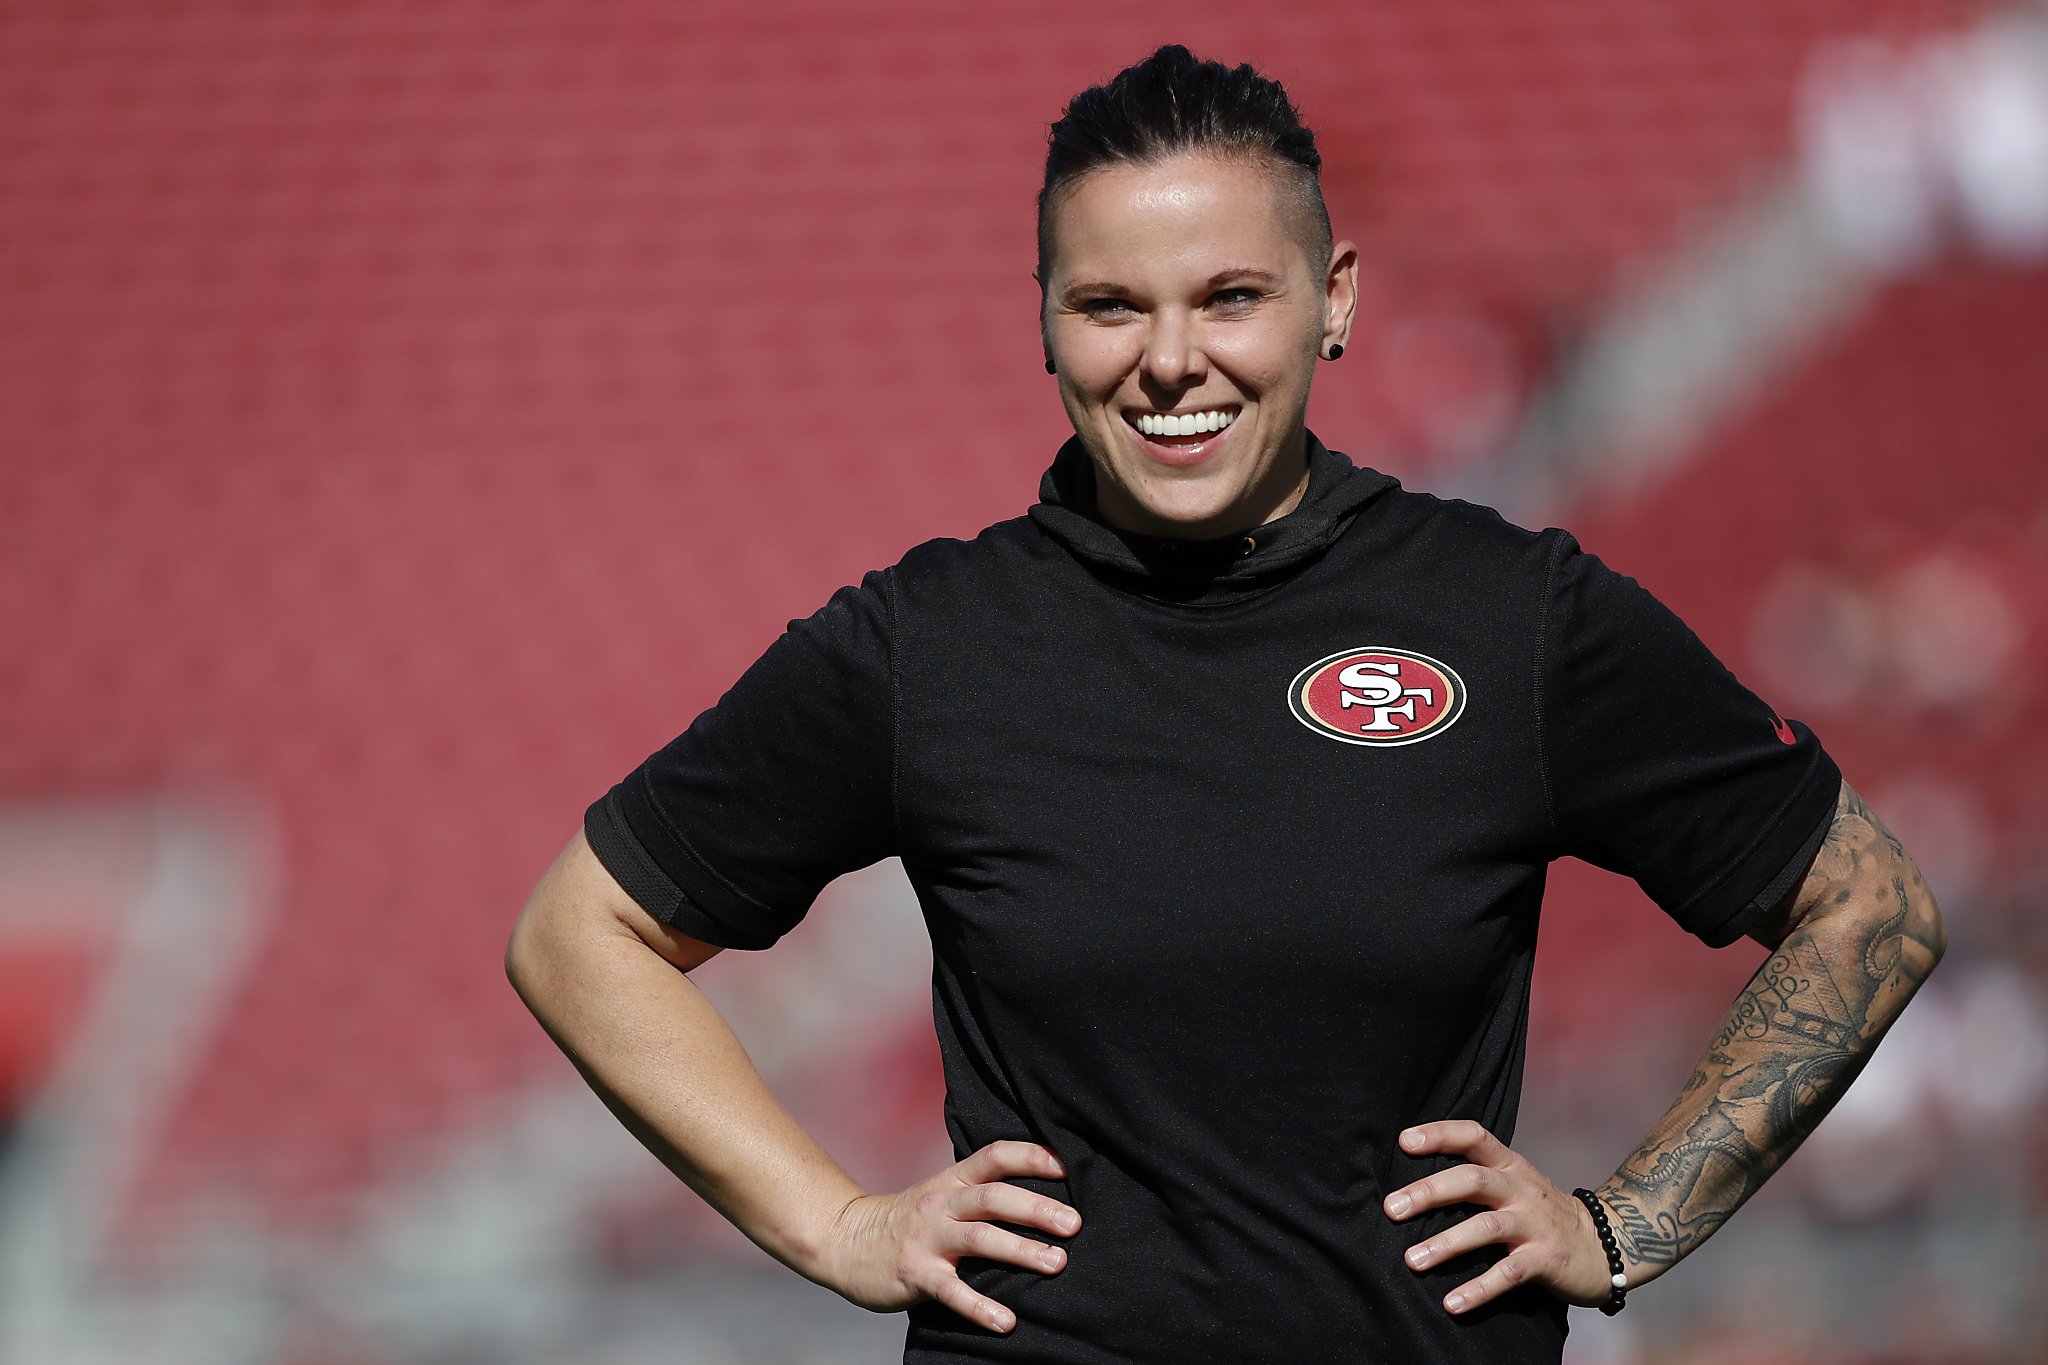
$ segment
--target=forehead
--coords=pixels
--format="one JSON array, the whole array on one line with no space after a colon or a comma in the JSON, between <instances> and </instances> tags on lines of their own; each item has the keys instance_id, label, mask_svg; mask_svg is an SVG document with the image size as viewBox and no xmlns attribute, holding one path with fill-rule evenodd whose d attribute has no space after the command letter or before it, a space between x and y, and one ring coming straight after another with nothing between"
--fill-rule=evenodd
<instances>
[{"instance_id":1,"label":"forehead","mask_svg":"<svg viewBox=\"0 0 2048 1365\"><path fill-rule=\"evenodd\" d=\"M1307 253L1296 219L1301 215L1282 171L1259 160L1190 153L1153 163L1110 165L1088 173L1067 187L1054 206L1050 221L1051 271L1055 277L1146 276L1182 270L1204 277L1225 266L1257 266L1279 275L1307 268Z\"/></svg>"}]
</instances>

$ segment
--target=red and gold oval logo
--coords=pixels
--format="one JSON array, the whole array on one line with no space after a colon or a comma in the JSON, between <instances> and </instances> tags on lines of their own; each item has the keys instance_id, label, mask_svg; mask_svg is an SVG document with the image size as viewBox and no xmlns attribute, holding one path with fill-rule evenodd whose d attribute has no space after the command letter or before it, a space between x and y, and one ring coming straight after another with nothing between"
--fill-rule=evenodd
<instances>
[{"instance_id":1,"label":"red and gold oval logo","mask_svg":"<svg viewBox=\"0 0 2048 1365\"><path fill-rule=\"evenodd\" d=\"M1404 745L1435 737L1453 725L1464 709L1467 694L1459 676L1443 662L1408 650L1367 646L1331 655L1301 671L1290 686L1290 708L1298 720L1319 734L1348 743L1385 747Z\"/></svg>"}]
</instances>

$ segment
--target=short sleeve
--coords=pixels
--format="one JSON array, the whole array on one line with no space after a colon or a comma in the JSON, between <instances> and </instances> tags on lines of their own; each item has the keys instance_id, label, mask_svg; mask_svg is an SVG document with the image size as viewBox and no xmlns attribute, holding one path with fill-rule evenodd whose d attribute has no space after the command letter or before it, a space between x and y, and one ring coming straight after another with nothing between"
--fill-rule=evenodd
<instances>
[{"instance_id":1,"label":"short sleeve","mask_svg":"<svg viewBox=\"0 0 2048 1365\"><path fill-rule=\"evenodd\" d=\"M1714 947L1733 942L1801 875L1834 813L1841 773L1807 726L1783 719L1738 680L1682 621L1635 580L1608 567L1564 532L1553 529L1539 677L1544 764L1559 852L1632 877L1679 924Z\"/></svg>"},{"instance_id":2,"label":"short sleeve","mask_svg":"<svg viewBox=\"0 0 2048 1365\"><path fill-rule=\"evenodd\" d=\"M893 780L894 714L887 579L871 573L860 587L842 588L819 612L791 626L718 702L588 809L584 829L593 850L626 891L656 918L686 934L729 948L766 948L800 921L826 883L894 852Z\"/></svg>"}]
</instances>

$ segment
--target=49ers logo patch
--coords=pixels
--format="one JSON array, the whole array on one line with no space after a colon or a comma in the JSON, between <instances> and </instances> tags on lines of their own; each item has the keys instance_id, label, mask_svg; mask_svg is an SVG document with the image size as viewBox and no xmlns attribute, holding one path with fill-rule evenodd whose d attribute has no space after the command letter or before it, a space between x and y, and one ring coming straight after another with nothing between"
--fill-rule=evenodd
<instances>
[{"instance_id":1,"label":"49ers logo patch","mask_svg":"<svg viewBox=\"0 0 2048 1365\"><path fill-rule=\"evenodd\" d=\"M1301 671L1290 686L1290 707L1296 718L1316 733L1347 743L1384 747L1410 744L1438 736L1453 725L1463 711L1467 696L1461 679L1448 665L1424 655L1394 648L1366 647L1331 655Z\"/></svg>"}]
</instances>

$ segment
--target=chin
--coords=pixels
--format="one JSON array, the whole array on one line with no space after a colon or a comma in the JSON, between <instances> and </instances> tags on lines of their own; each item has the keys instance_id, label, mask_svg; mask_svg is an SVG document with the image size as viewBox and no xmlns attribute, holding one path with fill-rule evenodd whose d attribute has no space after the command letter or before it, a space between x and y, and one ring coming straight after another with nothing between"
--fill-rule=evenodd
<instances>
[{"instance_id":1,"label":"chin","mask_svg":"<svg viewBox=\"0 0 2048 1365\"><path fill-rule=\"evenodd\" d=\"M1208 538L1229 533L1234 514L1240 515L1245 499L1243 489L1232 497L1223 492L1190 486L1184 489L1150 490L1146 496L1132 496L1133 509L1148 522L1153 533L1195 539Z\"/></svg>"}]
</instances>

